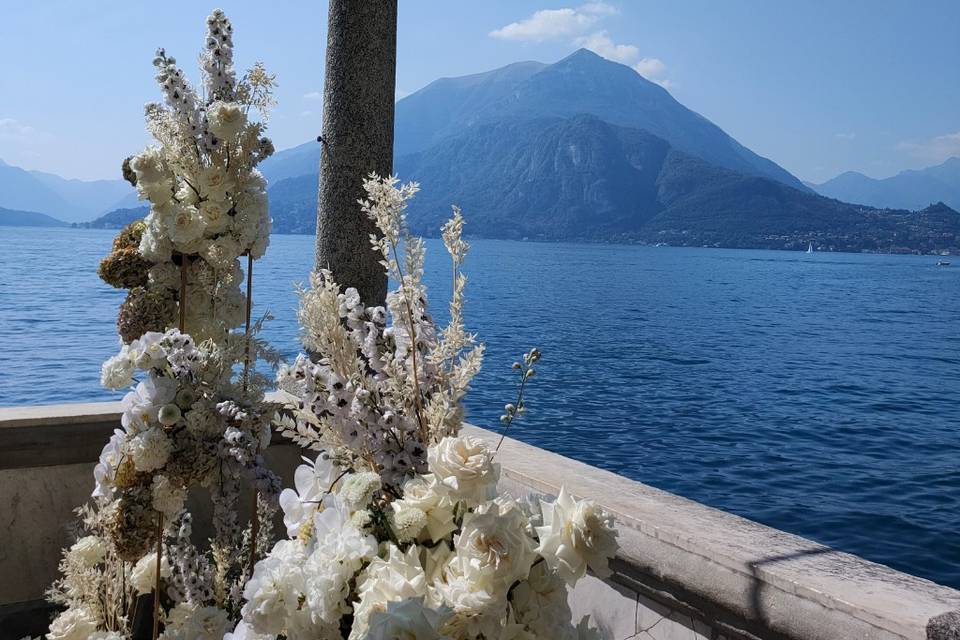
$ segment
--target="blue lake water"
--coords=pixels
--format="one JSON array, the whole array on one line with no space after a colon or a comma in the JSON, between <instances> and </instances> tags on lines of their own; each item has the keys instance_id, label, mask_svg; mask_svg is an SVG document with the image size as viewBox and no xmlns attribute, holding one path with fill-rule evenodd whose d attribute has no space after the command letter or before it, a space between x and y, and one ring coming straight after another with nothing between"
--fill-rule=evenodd
<instances>
[{"instance_id":1,"label":"blue lake water","mask_svg":"<svg viewBox=\"0 0 960 640\"><path fill-rule=\"evenodd\" d=\"M942 583L960 587L960 267L937 268L932 257L524 243L477 240L467 261L469 326L488 344L488 357L468 402L470 421L496 427L499 413L516 392L510 364L532 345L541 347L544 356L528 397L530 412L511 434L517 438L682 495ZM115 314L124 294L101 283L94 270L109 248L114 231L0 227L0 406L111 399L119 396L99 388L99 364L116 351ZM313 237L275 236L267 256L255 266L255 309L276 314L265 335L292 357L297 351L293 282L305 280L312 263ZM435 315L445 318L450 269L439 241L428 241L428 282Z\"/></svg>"}]
</instances>

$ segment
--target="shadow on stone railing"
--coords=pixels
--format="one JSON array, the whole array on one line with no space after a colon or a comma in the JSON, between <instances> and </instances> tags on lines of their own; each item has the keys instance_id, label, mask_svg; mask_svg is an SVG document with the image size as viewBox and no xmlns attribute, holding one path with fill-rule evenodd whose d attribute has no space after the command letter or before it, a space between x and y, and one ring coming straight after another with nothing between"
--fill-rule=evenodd
<instances>
[{"instance_id":1,"label":"shadow on stone railing","mask_svg":"<svg viewBox=\"0 0 960 640\"><path fill-rule=\"evenodd\" d=\"M587 576L571 595L571 605L578 616L589 613L610 640L652 639L879 639L943 640L960 638L960 592L679 497L517 441L507 439L499 452L503 488L518 496L555 495L562 484L575 495L597 501L617 516L622 551L611 565L615 573L605 581ZM93 403L42 407L0 408L0 603L0 640L21 638L46 610L37 606L56 574L61 548L68 544L72 510L88 498L91 487L91 470L104 443L119 423L119 403ZM301 452L283 440L268 450L268 460L288 484ZM496 445L497 434L470 426L466 431Z\"/></svg>"}]
</instances>

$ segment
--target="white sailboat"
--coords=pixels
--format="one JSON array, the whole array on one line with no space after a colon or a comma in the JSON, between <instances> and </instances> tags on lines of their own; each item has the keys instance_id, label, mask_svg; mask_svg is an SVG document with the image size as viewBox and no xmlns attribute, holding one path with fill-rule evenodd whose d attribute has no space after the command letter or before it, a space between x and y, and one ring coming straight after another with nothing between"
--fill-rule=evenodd
<instances>
[{"instance_id":1,"label":"white sailboat","mask_svg":"<svg viewBox=\"0 0 960 640\"><path fill-rule=\"evenodd\" d=\"M812 243L811 241L808 245L808 248L806 252L807 253L809 254L814 253L814 248Z\"/></svg>"}]
</instances>

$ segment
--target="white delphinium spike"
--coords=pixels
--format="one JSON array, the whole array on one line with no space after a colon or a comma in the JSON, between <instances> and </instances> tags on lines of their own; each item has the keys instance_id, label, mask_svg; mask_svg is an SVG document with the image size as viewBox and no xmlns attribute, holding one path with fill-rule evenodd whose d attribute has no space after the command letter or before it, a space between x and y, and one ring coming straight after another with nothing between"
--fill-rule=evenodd
<instances>
[{"instance_id":1,"label":"white delphinium spike","mask_svg":"<svg viewBox=\"0 0 960 640\"><path fill-rule=\"evenodd\" d=\"M207 19L207 31L204 51L201 55L200 62L204 75L205 85L209 98L213 100L232 100L236 81L233 65L233 58L232 25L222 10L216 8Z\"/></svg>"}]
</instances>

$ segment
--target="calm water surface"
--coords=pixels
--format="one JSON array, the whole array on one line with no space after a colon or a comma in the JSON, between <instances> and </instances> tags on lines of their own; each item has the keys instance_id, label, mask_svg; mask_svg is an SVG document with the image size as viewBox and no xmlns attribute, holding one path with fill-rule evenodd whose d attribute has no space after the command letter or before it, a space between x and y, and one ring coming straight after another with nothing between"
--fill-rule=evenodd
<instances>
[{"instance_id":1,"label":"calm water surface","mask_svg":"<svg viewBox=\"0 0 960 640\"><path fill-rule=\"evenodd\" d=\"M960 268L936 268L932 257L831 254L475 241L467 263L470 327L488 344L488 357L469 400L469 420L490 427L515 392L510 364L531 345L541 346L544 356L528 400L530 412L513 436L658 487L952 586L960 587ZM118 348L113 324L123 293L101 283L94 272L98 261L109 249L113 231L0 228L0 405L57 403L118 398L99 387L99 364ZM305 279L312 260L313 237L277 235L255 274L256 313L269 309L276 317L265 334L292 357L297 351L293 282ZM438 241L428 241L428 278L436 315L444 317L450 271Z\"/></svg>"}]
</instances>

